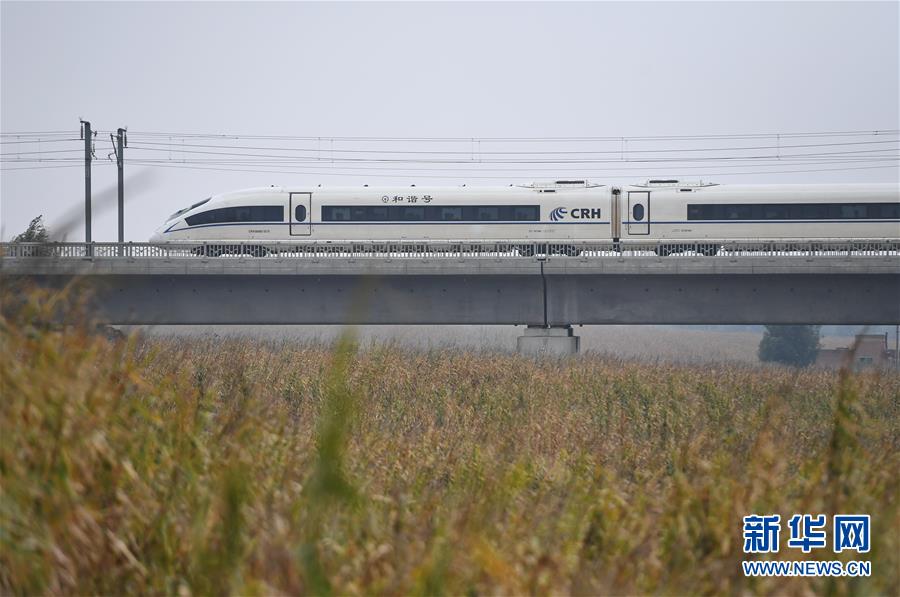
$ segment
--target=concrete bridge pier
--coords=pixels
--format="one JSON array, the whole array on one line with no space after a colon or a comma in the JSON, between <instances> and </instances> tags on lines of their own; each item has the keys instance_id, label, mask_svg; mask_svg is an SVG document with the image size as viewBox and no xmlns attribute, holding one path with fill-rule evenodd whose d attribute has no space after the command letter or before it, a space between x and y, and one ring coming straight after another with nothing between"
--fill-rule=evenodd
<instances>
[{"instance_id":1,"label":"concrete bridge pier","mask_svg":"<svg viewBox=\"0 0 900 597\"><path fill-rule=\"evenodd\" d=\"M517 338L517 352L523 355L537 357L554 357L559 358L576 355L580 352L580 337L573 334L572 325L554 326L535 326L529 325L526 329L524 335Z\"/></svg>"}]
</instances>

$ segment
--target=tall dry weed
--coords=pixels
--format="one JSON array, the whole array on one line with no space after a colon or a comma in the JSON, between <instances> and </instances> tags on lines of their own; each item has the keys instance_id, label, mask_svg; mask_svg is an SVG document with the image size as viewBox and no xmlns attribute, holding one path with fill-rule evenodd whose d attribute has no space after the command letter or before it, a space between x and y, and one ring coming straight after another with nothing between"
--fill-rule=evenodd
<instances>
[{"instance_id":1,"label":"tall dry weed","mask_svg":"<svg viewBox=\"0 0 900 597\"><path fill-rule=\"evenodd\" d=\"M53 295L30 295L0 325L0 589L4 594L87 593L271 594L780 593L897 594L900 590L900 453L900 376L885 373L851 374L711 365L706 367L644 364L590 355L566 362L537 363L520 357L456 351L409 352L390 346L358 351L351 340L332 347L234 339L106 339L87 326L50 324L62 305ZM741 572L741 517L754 513L851 512L872 514L872 577L857 579L745 579Z\"/></svg>"}]
</instances>

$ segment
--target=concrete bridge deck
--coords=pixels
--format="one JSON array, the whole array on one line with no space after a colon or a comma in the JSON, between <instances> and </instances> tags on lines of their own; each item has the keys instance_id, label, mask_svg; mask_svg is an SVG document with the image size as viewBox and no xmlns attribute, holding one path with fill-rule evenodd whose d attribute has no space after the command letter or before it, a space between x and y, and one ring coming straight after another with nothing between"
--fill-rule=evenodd
<instances>
[{"instance_id":1,"label":"concrete bridge deck","mask_svg":"<svg viewBox=\"0 0 900 597\"><path fill-rule=\"evenodd\" d=\"M168 275L191 276L223 275L240 276L379 275L576 275L681 275L770 274L897 274L900 270L900 255L894 256L801 256L697 257L692 259L648 256L626 257L574 257L556 256L523 258L467 257L448 258L410 257L399 258L379 256L317 259L233 257L201 258L171 258L167 257L134 259L125 257L63 258L50 257L0 258L0 272L6 275L60 275L75 276Z\"/></svg>"},{"instance_id":2,"label":"concrete bridge deck","mask_svg":"<svg viewBox=\"0 0 900 597\"><path fill-rule=\"evenodd\" d=\"M58 287L76 281L91 291L97 320L113 323L172 324L520 324L548 327L576 324L887 324L900 323L900 241L856 241L841 243L720 243L716 256L703 256L701 246L654 243L617 247L609 243L580 243L572 256L555 253L571 251L571 246L511 243L414 243L399 242L337 247L311 243L286 245L257 258L249 255L257 246L235 246L233 254L207 258L208 245L94 244L0 245L0 276Z\"/></svg>"}]
</instances>

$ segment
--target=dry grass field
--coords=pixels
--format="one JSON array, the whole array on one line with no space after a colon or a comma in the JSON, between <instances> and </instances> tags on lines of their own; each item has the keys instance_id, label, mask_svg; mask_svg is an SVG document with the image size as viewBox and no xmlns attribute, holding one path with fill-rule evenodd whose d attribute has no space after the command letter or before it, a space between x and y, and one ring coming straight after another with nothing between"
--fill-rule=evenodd
<instances>
[{"instance_id":1,"label":"dry grass field","mask_svg":"<svg viewBox=\"0 0 900 597\"><path fill-rule=\"evenodd\" d=\"M245 339L131 338L113 342L80 326L42 326L56 306L48 297L35 296L13 317L0 321L0 593L7 594L601 594L826 593L830 594L900 594L900 375L874 373L856 376L751 366L642 363L595 355L563 362L536 363L516 356L451 350L414 351L396 347L357 349L349 337L331 346ZM742 574L742 516L779 512L783 520L795 513L867 513L872 515L872 577L852 579L746 579ZM783 550L774 559L844 559L845 554Z\"/></svg>"},{"instance_id":2,"label":"dry grass field","mask_svg":"<svg viewBox=\"0 0 900 597\"><path fill-rule=\"evenodd\" d=\"M758 363L757 350L762 334L755 332L731 331L710 331L671 326L599 325L574 328L575 334L580 336L582 352L602 356L610 355L635 360L693 363L707 362ZM429 326L420 325L406 326L361 326L355 331L361 348L391 344L399 348L419 351L445 350L488 351L502 353L515 352L516 338L524 333L522 326L501 325ZM215 338L286 341L308 344L331 344L337 341L344 330L338 326L155 326L134 329L150 337ZM842 346L848 343L844 337Z\"/></svg>"},{"instance_id":3,"label":"dry grass field","mask_svg":"<svg viewBox=\"0 0 900 597\"><path fill-rule=\"evenodd\" d=\"M654 362L697 364L706 363L761 364L758 358L758 349L762 336L762 331L752 331L697 329L686 326L626 325L591 325L574 327L574 333L580 337L582 353ZM524 333L522 326L499 325L425 326L370 325L357 327L356 332L359 346L364 349L387 344L417 351L446 350L487 351L501 353L515 352L516 338ZM139 332L150 338L214 338L283 341L305 344L331 344L337 341L344 330L339 326L326 325L318 326L123 326L125 333ZM841 336L823 336L820 341L823 348L850 347L853 342L853 335Z\"/></svg>"}]
</instances>

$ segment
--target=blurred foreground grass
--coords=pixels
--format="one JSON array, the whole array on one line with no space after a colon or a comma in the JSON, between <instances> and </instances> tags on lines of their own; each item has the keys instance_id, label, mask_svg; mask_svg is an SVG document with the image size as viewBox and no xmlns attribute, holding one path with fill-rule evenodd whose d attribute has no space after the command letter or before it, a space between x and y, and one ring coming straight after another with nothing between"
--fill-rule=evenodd
<instances>
[{"instance_id":1,"label":"blurred foreground grass","mask_svg":"<svg viewBox=\"0 0 900 597\"><path fill-rule=\"evenodd\" d=\"M390 346L357 353L350 339L332 347L240 340L108 340L77 326L51 328L34 325L56 307L45 297L35 296L14 318L0 321L0 593L9 594L78 593L287 594L768 593L900 594L900 375L875 373L847 378L828 372L633 363L588 357L562 363L535 363L518 357L450 351L413 354ZM742 517L748 514L843 513L872 514L872 577L856 579L745 579L742 574ZM840 558L827 549L807 555L787 547L783 530L781 559Z\"/></svg>"}]
</instances>

